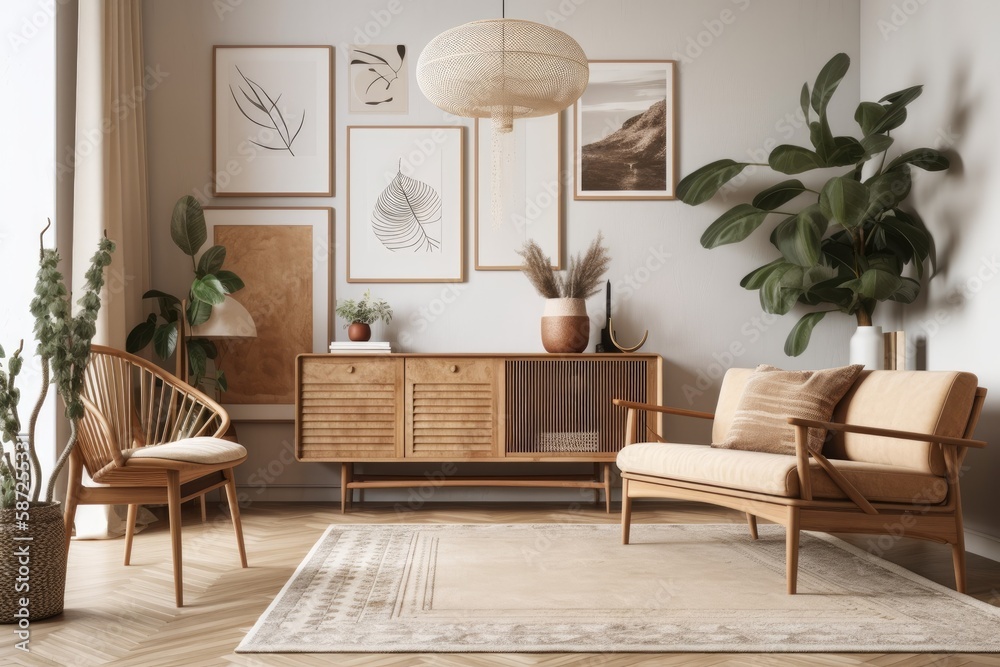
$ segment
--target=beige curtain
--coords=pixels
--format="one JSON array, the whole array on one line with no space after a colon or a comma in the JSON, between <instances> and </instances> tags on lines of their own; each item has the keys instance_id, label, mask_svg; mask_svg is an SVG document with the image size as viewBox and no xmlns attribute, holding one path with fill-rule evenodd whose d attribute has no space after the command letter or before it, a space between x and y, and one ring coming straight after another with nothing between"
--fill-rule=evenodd
<instances>
[{"instance_id":1,"label":"beige curtain","mask_svg":"<svg viewBox=\"0 0 1000 667\"><path fill-rule=\"evenodd\" d=\"M78 292L98 240L104 233L118 244L108 273L94 342L124 349L128 330L143 318L141 295L148 289L150 283L145 122L145 99L153 82L144 79L140 0L79 0L77 70L73 228L73 290ZM123 512L110 506L80 506L76 516L77 538L112 538L124 533Z\"/></svg>"}]
</instances>

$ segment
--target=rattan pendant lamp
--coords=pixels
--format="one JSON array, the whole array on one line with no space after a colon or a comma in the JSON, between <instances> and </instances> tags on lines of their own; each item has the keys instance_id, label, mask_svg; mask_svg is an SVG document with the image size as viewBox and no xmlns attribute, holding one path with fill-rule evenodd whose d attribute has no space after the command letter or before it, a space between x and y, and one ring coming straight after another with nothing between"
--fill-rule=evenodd
<instances>
[{"instance_id":1,"label":"rattan pendant lamp","mask_svg":"<svg viewBox=\"0 0 1000 667\"><path fill-rule=\"evenodd\" d=\"M503 18L474 21L445 31L430 41L419 56L416 73L419 88L431 102L443 110L461 117L491 118L493 126L493 202L494 224L498 224L498 193L502 189L499 156L503 151L500 135L511 133L515 119L550 115L563 110L575 102L586 88L589 78L589 68L586 55L578 43L566 33L536 22L505 18L505 7L501 7Z\"/></svg>"}]
</instances>

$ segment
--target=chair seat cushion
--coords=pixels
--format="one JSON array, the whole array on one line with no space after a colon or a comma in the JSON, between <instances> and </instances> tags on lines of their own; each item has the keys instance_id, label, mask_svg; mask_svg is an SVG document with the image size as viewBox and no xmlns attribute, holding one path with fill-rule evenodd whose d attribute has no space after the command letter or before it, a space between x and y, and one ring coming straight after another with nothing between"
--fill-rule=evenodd
<instances>
[{"instance_id":1,"label":"chair seat cushion","mask_svg":"<svg viewBox=\"0 0 1000 667\"><path fill-rule=\"evenodd\" d=\"M135 459L160 459L208 465L228 463L241 459L247 455L246 449L240 444L213 437L195 437L157 445L129 449L123 452L126 462Z\"/></svg>"},{"instance_id":2,"label":"chair seat cushion","mask_svg":"<svg viewBox=\"0 0 1000 667\"><path fill-rule=\"evenodd\" d=\"M622 472L677 480L790 498L799 497L799 484L795 456L748 451L723 449L702 445L663 443L641 443L626 446L618 454L617 463ZM947 484L943 478L930 474L892 466L854 461L831 459L831 463L871 502L887 502L935 504L943 502L947 494ZM843 499L847 497L814 460L809 463L813 497L819 499Z\"/></svg>"}]
</instances>

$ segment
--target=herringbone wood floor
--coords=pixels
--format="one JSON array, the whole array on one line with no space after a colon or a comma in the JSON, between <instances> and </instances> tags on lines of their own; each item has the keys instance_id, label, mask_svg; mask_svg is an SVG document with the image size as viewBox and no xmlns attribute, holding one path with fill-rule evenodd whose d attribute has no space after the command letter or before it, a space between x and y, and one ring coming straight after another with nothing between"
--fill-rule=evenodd
<instances>
[{"instance_id":1,"label":"herringbone wood floor","mask_svg":"<svg viewBox=\"0 0 1000 667\"><path fill-rule=\"evenodd\" d=\"M329 523L417 523L618 522L618 515L588 504L580 508L552 505L462 505L429 504L417 511L399 511L392 506L363 505L344 516L333 505L257 503L246 509L243 515L250 569L239 568L228 516L214 508L206 524L201 523L194 507L185 508L184 536L185 608L178 610L173 605L168 533L162 521L137 536L130 568L121 565L123 540L75 542L71 548L65 613L60 617L32 624L31 654L15 651L8 631L0 642L0 664L58 666L338 665L363 665L367 667L484 665L586 667L674 665L714 666L719 665L987 665L1000 666L1000 656L966 655L856 654L766 655L728 654L447 654L413 655L336 654L236 655L233 650ZM948 549L901 540L891 545L856 536L850 540L867 550L889 547L883 556L947 586L953 585ZM690 503L637 504L635 522L744 522L741 513ZM1000 607L1000 563L969 555L970 592Z\"/></svg>"}]
</instances>

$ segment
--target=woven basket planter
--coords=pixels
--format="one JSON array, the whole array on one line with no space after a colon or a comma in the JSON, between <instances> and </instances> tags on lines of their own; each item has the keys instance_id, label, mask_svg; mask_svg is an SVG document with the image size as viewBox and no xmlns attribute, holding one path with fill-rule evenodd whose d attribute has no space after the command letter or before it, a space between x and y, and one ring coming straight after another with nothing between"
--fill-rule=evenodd
<instances>
[{"instance_id":1,"label":"woven basket planter","mask_svg":"<svg viewBox=\"0 0 1000 667\"><path fill-rule=\"evenodd\" d=\"M19 526L16 509L0 509L0 612L0 624L16 623L25 618L23 609L27 609L27 620L32 621L50 617L63 612L67 561L64 524L61 503L32 503L28 512L27 527ZM24 598L29 603L23 608L20 603ZM31 537L30 541L15 538Z\"/></svg>"}]
</instances>

